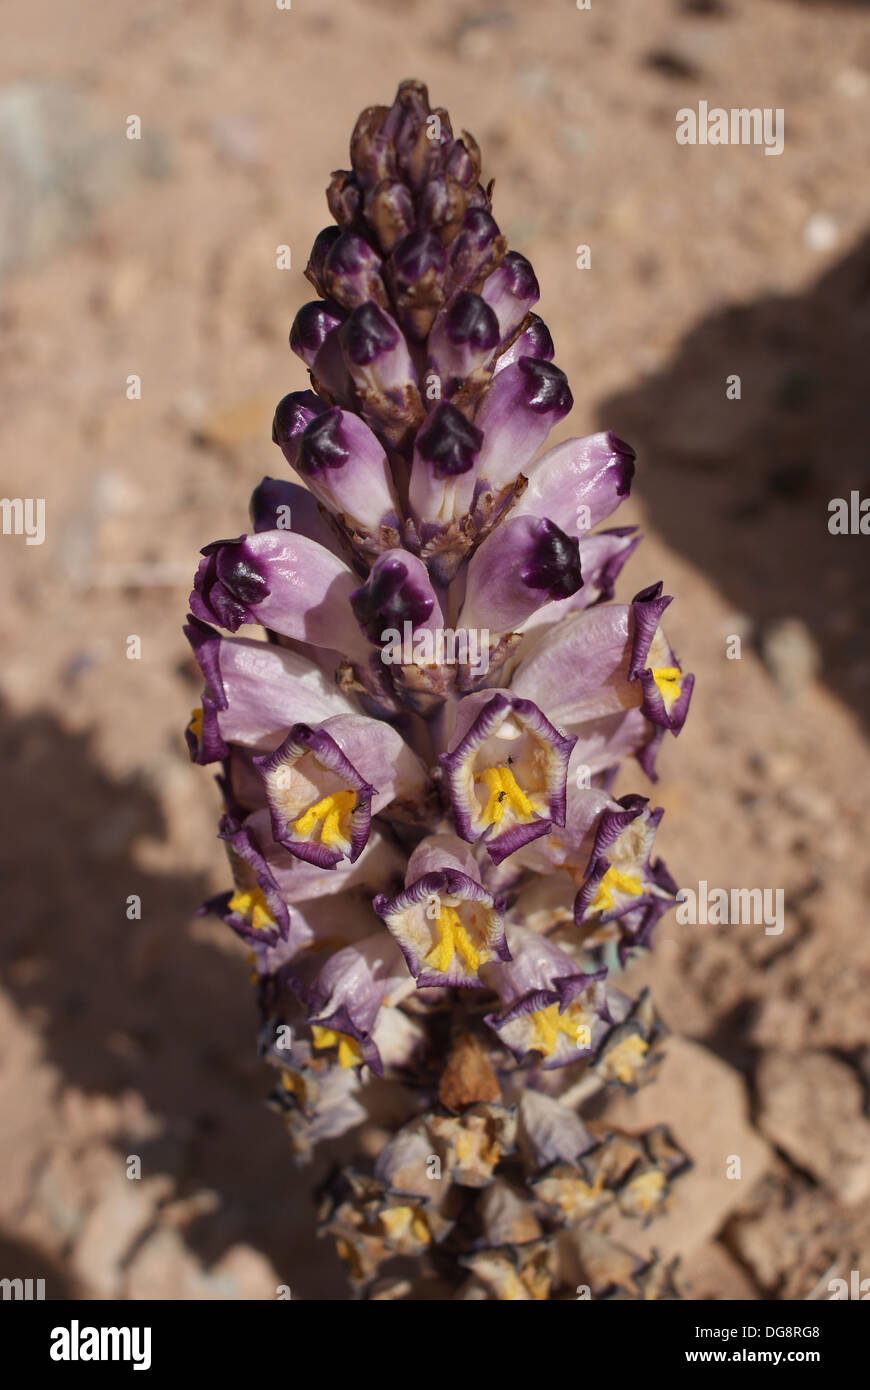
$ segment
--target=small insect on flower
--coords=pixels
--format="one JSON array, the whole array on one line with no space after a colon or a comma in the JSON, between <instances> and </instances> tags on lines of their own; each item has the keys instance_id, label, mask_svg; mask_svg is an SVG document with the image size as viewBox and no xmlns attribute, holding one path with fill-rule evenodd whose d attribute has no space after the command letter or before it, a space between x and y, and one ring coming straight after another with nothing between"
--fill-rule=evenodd
<instances>
[{"instance_id":1,"label":"small insect on flower","mask_svg":"<svg viewBox=\"0 0 870 1390\"><path fill-rule=\"evenodd\" d=\"M612 602L616 580L639 540L634 527L604 526L631 489L634 451L609 431L546 448L547 435L572 410L572 394L536 305L540 290L532 267L498 229L476 141L431 104L423 83L404 81L391 105L366 108L350 136L350 168L333 174L326 195L333 222L316 236L306 275L318 297L299 308L289 336L310 383L279 401L272 426L281 468L254 488L249 532L205 545L193 585L187 634L203 677L203 696L185 731L193 761L217 764L232 888L208 905L246 942L261 1015L260 1051L276 1069L275 1103L299 1162L319 1143L367 1124L374 1093L394 1132L376 1160L338 1171L325 1190L322 1216L355 1285L379 1297L418 1296L418 1283L380 1278L381 1266L400 1254L436 1271L450 1298L573 1299L580 1266L592 1297L675 1297L671 1268L640 1260L609 1241L604 1227L614 1211L646 1221L662 1210L687 1160L662 1128L635 1138L587 1131L578 1107L599 1088L642 1086L656 1073L663 1031L647 993L635 1001L618 986L622 966L650 944L678 889L653 849L663 814L642 795L611 795L616 769L631 757L649 779L664 736L681 731L693 688L660 624L670 600L657 583L625 603Z\"/></svg>"}]
</instances>

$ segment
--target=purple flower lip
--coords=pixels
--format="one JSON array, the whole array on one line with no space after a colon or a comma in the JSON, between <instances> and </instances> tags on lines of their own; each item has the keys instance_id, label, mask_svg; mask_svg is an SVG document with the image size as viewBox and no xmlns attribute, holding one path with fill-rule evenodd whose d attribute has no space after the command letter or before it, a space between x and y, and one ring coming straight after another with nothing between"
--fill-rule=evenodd
<instances>
[{"instance_id":1,"label":"purple flower lip","mask_svg":"<svg viewBox=\"0 0 870 1390\"><path fill-rule=\"evenodd\" d=\"M310 420L301 437L296 465L300 473L307 476L323 470L342 468L350 458L350 450L342 435L343 412L338 408L333 408Z\"/></svg>"},{"instance_id":2,"label":"purple flower lip","mask_svg":"<svg viewBox=\"0 0 870 1390\"><path fill-rule=\"evenodd\" d=\"M517 363L527 379L525 391L526 403L529 409L542 413L552 413L556 419L563 417L572 409L573 399L565 373L551 362L522 356Z\"/></svg>"},{"instance_id":3,"label":"purple flower lip","mask_svg":"<svg viewBox=\"0 0 870 1390\"><path fill-rule=\"evenodd\" d=\"M444 319L444 332L452 343L459 345L469 344L478 350L485 351L494 349L499 340L498 320L494 312L482 297L464 289L454 297L446 311Z\"/></svg>"},{"instance_id":4,"label":"purple flower lip","mask_svg":"<svg viewBox=\"0 0 870 1390\"><path fill-rule=\"evenodd\" d=\"M459 619L465 628L485 629L490 634L513 634L538 611L545 613L550 605L576 593L582 584L579 542L566 535L549 520L530 516L508 518L481 543L469 563L464 600Z\"/></svg>"},{"instance_id":5,"label":"purple flower lip","mask_svg":"<svg viewBox=\"0 0 870 1390\"><path fill-rule=\"evenodd\" d=\"M607 431L607 439L613 451L625 458L627 462L633 465L637 457L636 451L627 443L620 438L612 431ZM634 471L633 466L628 473L629 482L633 476ZM626 487L625 492L629 491Z\"/></svg>"},{"instance_id":6,"label":"purple flower lip","mask_svg":"<svg viewBox=\"0 0 870 1390\"><path fill-rule=\"evenodd\" d=\"M517 298L528 299L536 302L540 296L540 288L532 266L528 259L520 253L512 251L506 254L501 266L501 271L512 292Z\"/></svg>"},{"instance_id":7,"label":"purple flower lip","mask_svg":"<svg viewBox=\"0 0 870 1390\"><path fill-rule=\"evenodd\" d=\"M342 1003L329 1014L309 1017L308 1024L311 1029L316 1049L338 1046L340 1059L343 1053L342 1041L351 1040L356 1046L354 1050L358 1055L355 1064L358 1068L367 1065L375 1076L382 1077L383 1066L378 1048L370 1032L360 1027L355 1021L348 1007ZM354 1064L350 1059L338 1063L344 1068ZM331 1034L338 1034L338 1039L332 1039Z\"/></svg>"},{"instance_id":8,"label":"purple flower lip","mask_svg":"<svg viewBox=\"0 0 870 1390\"><path fill-rule=\"evenodd\" d=\"M397 506L387 459L379 440L358 415L335 406L308 421L296 444L292 465L305 478L312 493L337 520L338 524L356 533L353 539L380 550L386 547L398 523Z\"/></svg>"},{"instance_id":9,"label":"purple flower lip","mask_svg":"<svg viewBox=\"0 0 870 1390\"><path fill-rule=\"evenodd\" d=\"M338 305L311 300L298 311L291 327L289 340L291 349L305 362L308 367L313 367L317 354L331 332L345 321L346 315Z\"/></svg>"},{"instance_id":10,"label":"purple flower lip","mask_svg":"<svg viewBox=\"0 0 870 1390\"><path fill-rule=\"evenodd\" d=\"M595 1052L596 1033L602 1033L600 1014L580 1012L583 1023L573 1022L571 1005L581 993L602 980L608 974L605 968L588 976L578 972L554 980L552 988L534 990L517 1001L501 1014L494 1012L485 1016L485 1021L503 1040L519 1061L524 1061L533 1050L542 1053L544 1070L567 1065ZM541 1015L547 1021L542 1028L535 1026Z\"/></svg>"},{"instance_id":11,"label":"purple flower lip","mask_svg":"<svg viewBox=\"0 0 870 1390\"><path fill-rule=\"evenodd\" d=\"M431 272L440 277L447 265L447 254L438 236L430 230L422 229L409 233L395 248L389 260L389 271L394 284L399 286L412 285Z\"/></svg>"},{"instance_id":12,"label":"purple flower lip","mask_svg":"<svg viewBox=\"0 0 870 1390\"><path fill-rule=\"evenodd\" d=\"M379 1018L389 996L409 991L410 981L399 949L384 933L379 932L330 955L312 982L310 975L311 963L303 958L295 968L292 962L287 973L287 983L311 1011L308 1020L315 1050L337 1047L339 1064L342 1069L368 1064L376 1075L382 1075L381 1056L375 1040Z\"/></svg>"},{"instance_id":13,"label":"purple flower lip","mask_svg":"<svg viewBox=\"0 0 870 1390\"><path fill-rule=\"evenodd\" d=\"M382 262L376 251L360 234L344 230L334 241L325 260L322 278L327 295L347 309L353 309L373 299L381 304L386 304L386 295L381 275Z\"/></svg>"},{"instance_id":14,"label":"purple flower lip","mask_svg":"<svg viewBox=\"0 0 870 1390\"><path fill-rule=\"evenodd\" d=\"M474 391L484 389L489 379L488 364L501 337L497 316L483 298L464 289L458 293L434 320L427 344L429 365L440 375L444 395L450 396L463 389L470 406Z\"/></svg>"},{"instance_id":15,"label":"purple flower lip","mask_svg":"<svg viewBox=\"0 0 870 1390\"><path fill-rule=\"evenodd\" d=\"M510 692L487 689L467 698L459 707L459 736L453 738L448 752L440 756L450 794L457 833L470 842L483 838L491 859L497 865L522 845L551 832L553 824L564 825L566 810L566 781L569 756L576 740L560 733L531 701L512 696Z\"/></svg>"},{"instance_id":16,"label":"purple flower lip","mask_svg":"<svg viewBox=\"0 0 870 1390\"><path fill-rule=\"evenodd\" d=\"M324 868L333 868L345 857L355 863L368 841L371 825L371 801L376 789L363 778L326 730L315 730L303 723L296 723L275 753L252 759L266 785L275 840L301 859ZM294 768L304 760L307 771L293 778Z\"/></svg>"},{"instance_id":17,"label":"purple flower lip","mask_svg":"<svg viewBox=\"0 0 870 1390\"><path fill-rule=\"evenodd\" d=\"M473 875L458 865L474 868L473 858L450 851L451 836L435 836L422 842L409 862L405 888L393 898L381 893L373 901L374 910L383 917L403 953L419 989L448 985L479 989L485 987L478 973L481 964L511 959L504 933L504 900L489 893Z\"/></svg>"},{"instance_id":18,"label":"purple flower lip","mask_svg":"<svg viewBox=\"0 0 870 1390\"><path fill-rule=\"evenodd\" d=\"M380 259L363 237L355 233L345 232L335 239L331 247L327 258L328 268L334 275L353 275L374 265L380 265Z\"/></svg>"},{"instance_id":19,"label":"purple flower lip","mask_svg":"<svg viewBox=\"0 0 870 1390\"><path fill-rule=\"evenodd\" d=\"M435 408L426 424L417 436L416 445L420 458L431 465L434 476L440 480L469 472L474 466L477 454L483 441L483 434L454 406L447 402L442 402Z\"/></svg>"},{"instance_id":20,"label":"purple flower lip","mask_svg":"<svg viewBox=\"0 0 870 1390\"><path fill-rule=\"evenodd\" d=\"M220 732L218 721L219 712L227 709L228 703L221 674L218 648L221 639L215 629L190 613L183 630L191 646L194 656L202 671L206 684L198 709L194 710L184 734L192 762L203 764L223 760L229 756L230 750Z\"/></svg>"},{"instance_id":21,"label":"purple flower lip","mask_svg":"<svg viewBox=\"0 0 870 1390\"><path fill-rule=\"evenodd\" d=\"M481 289L482 296L493 309L498 320L501 339L507 339L519 329L532 305L539 299L539 286L530 263L522 256L514 252L509 252L501 263L484 282Z\"/></svg>"},{"instance_id":22,"label":"purple flower lip","mask_svg":"<svg viewBox=\"0 0 870 1390\"><path fill-rule=\"evenodd\" d=\"M380 646L385 629L399 629L407 620L415 628L425 623L432 613L435 605L434 593L428 591L421 585L419 577L411 572L411 567L396 555L389 555L376 562L366 583L352 593L350 599L354 614L362 629L373 643Z\"/></svg>"},{"instance_id":23,"label":"purple flower lip","mask_svg":"<svg viewBox=\"0 0 870 1390\"><path fill-rule=\"evenodd\" d=\"M266 579L246 545L247 536L243 535L235 539L216 541L203 548L201 552L206 558L197 571L194 590L191 596L191 607L195 616L206 622L213 618L229 631L234 632L245 622L251 621L250 610L269 596L270 590Z\"/></svg>"},{"instance_id":24,"label":"purple flower lip","mask_svg":"<svg viewBox=\"0 0 870 1390\"><path fill-rule=\"evenodd\" d=\"M356 308L340 331L340 340L347 359L353 366L366 366L377 360L381 355L391 352L399 344L400 334L394 322L374 303L368 302Z\"/></svg>"},{"instance_id":25,"label":"purple flower lip","mask_svg":"<svg viewBox=\"0 0 870 1390\"><path fill-rule=\"evenodd\" d=\"M206 622L216 622L234 632L242 623L258 623L284 636L345 653L349 660L367 660L369 653L350 610L349 597L355 586L357 576L332 550L293 530L280 527L208 546L195 578L189 604L193 615Z\"/></svg>"},{"instance_id":26,"label":"purple flower lip","mask_svg":"<svg viewBox=\"0 0 870 1390\"><path fill-rule=\"evenodd\" d=\"M660 861L651 862L651 854L657 829L664 813L661 807L650 810L647 798L629 794L618 801L615 808L605 810L599 821L584 878L576 897L574 907L575 922L580 927L589 914L598 914L601 922L608 922L650 907L664 899L664 910L671 905L673 881ZM644 928L648 931L657 919L644 920Z\"/></svg>"},{"instance_id":27,"label":"purple flower lip","mask_svg":"<svg viewBox=\"0 0 870 1390\"><path fill-rule=\"evenodd\" d=\"M567 535L551 522L543 518L539 535L536 540L534 552L527 561L521 572L522 579L531 589L545 590L551 600L557 601L571 596L581 587L582 583L579 543Z\"/></svg>"},{"instance_id":28,"label":"purple flower lip","mask_svg":"<svg viewBox=\"0 0 870 1390\"><path fill-rule=\"evenodd\" d=\"M487 982L499 996L503 1008L486 1016L486 1021L522 1063L533 1051L541 1054L544 1069L566 1065L594 1052L596 1040L607 1030L601 1023L607 1012L603 981L608 973L605 967L588 974L581 971L572 957L548 938L526 928L514 925L509 928L510 962L487 966L486 971Z\"/></svg>"},{"instance_id":29,"label":"purple flower lip","mask_svg":"<svg viewBox=\"0 0 870 1390\"><path fill-rule=\"evenodd\" d=\"M669 730L676 736L685 722L694 685L694 675L684 675L670 646L659 625L662 614L672 601L671 597L662 595L663 584L659 582L638 593L632 601L633 636L628 680L639 680L643 692L642 711L653 723Z\"/></svg>"},{"instance_id":30,"label":"purple flower lip","mask_svg":"<svg viewBox=\"0 0 870 1390\"><path fill-rule=\"evenodd\" d=\"M526 474L534 458L553 426L571 409L573 399L564 373L550 362L523 355L494 375L475 412L474 422L485 434L479 462L479 477L494 493L515 484L520 474ZM554 519L567 533L570 529L559 517L546 509L537 514Z\"/></svg>"},{"instance_id":31,"label":"purple flower lip","mask_svg":"<svg viewBox=\"0 0 870 1390\"><path fill-rule=\"evenodd\" d=\"M628 672L629 680L637 679L648 665L651 646L659 626L662 615L672 601L672 597L662 595L663 585L660 581L638 592L632 600L631 609L634 622L634 632L631 656Z\"/></svg>"},{"instance_id":32,"label":"purple flower lip","mask_svg":"<svg viewBox=\"0 0 870 1390\"><path fill-rule=\"evenodd\" d=\"M281 449L291 466L295 466L302 435L309 424L327 409L325 402L311 391L291 392L281 399L275 411L272 429L272 439Z\"/></svg>"},{"instance_id":33,"label":"purple flower lip","mask_svg":"<svg viewBox=\"0 0 870 1390\"><path fill-rule=\"evenodd\" d=\"M205 905L206 910L216 911L242 937L252 943L274 945L280 940L286 940L290 930L290 915L265 856L248 831L230 816L224 815L221 821L219 838L226 843L236 887L233 893L224 894Z\"/></svg>"}]
</instances>

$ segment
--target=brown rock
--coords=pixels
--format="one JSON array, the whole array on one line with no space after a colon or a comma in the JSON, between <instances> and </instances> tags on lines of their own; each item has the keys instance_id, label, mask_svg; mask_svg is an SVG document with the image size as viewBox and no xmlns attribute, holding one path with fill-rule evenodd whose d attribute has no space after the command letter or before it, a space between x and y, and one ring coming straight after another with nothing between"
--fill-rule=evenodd
<instances>
[{"instance_id":1,"label":"brown rock","mask_svg":"<svg viewBox=\"0 0 870 1390\"><path fill-rule=\"evenodd\" d=\"M798 1168L809 1172L845 1205L855 1204L870 1196L870 1124L863 1115L863 1091L857 1076L846 1064L823 1052L807 1051L800 1053L771 1052L763 1057L758 1073L758 1087L761 1104L758 1123L766 1136L789 1156Z\"/></svg>"},{"instance_id":2,"label":"brown rock","mask_svg":"<svg viewBox=\"0 0 870 1390\"><path fill-rule=\"evenodd\" d=\"M687 1296L691 1301L746 1301L758 1299L758 1294L751 1281L741 1267L728 1253L724 1246L717 1241L709 1241L697 1249L683 1262L682 1269Z\"/></svg>"}]
</instances>

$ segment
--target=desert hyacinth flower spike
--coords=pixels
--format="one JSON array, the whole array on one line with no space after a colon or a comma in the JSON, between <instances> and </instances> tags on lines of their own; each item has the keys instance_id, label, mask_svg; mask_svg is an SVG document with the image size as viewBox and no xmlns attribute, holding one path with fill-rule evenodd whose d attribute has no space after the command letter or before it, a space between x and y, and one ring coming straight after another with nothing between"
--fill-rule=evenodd
<instances>
[{"instance_id":1,"label":"desert hyacinth flower spike","mask_svg":"<svg viewBox=\"0 0 870 1390\"><path fill-rule=\"evenodd\" d=\"M260 1051L275 1068L274 1098L300 1162L320 1140L376 1133L319 1193L321 1229L335 1239L357 1293L378 1298L538 1299L674 1297L673 1270L638 1257L607 1233L618 1217L654 1218L687 1160L663 1127L629 1136L582 1119L583 1102L600 1087L637 1088L654 1076L663 1031L647 993L634 1000L620 987L622 967L651 944L656 923L674 902L676 887L653 848L663 814L644 795L612 795L617 767L633 757L648 780L664 737L680 733L693 689L660 625L670 600L659 583L617 604L613 585L639 539L635 528L608 524L631 487L634 451L609 431L545 447L549 431L572 410L572 394L536 305L540 290L531 264L499 232L474 138L454 133L419 81L402 82L392 106L364 110L351 136L350 170L333 173L326 196L334 222L316 237L306 273L318 297L299 308L289 338L311 381L279 402L272 431L282 465L254 490L246 533L205 546L195 579L187 631L205 686L186 734L193 760L218 765L232 887L209 905L249 946L261 1015Z\"/></svg>"}]
</instances>

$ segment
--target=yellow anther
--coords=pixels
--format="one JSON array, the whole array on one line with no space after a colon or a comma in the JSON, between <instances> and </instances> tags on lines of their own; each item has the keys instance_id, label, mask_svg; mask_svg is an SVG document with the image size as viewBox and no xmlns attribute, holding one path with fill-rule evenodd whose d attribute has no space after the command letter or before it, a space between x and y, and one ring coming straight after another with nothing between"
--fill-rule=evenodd
<instances>
[{"instance_id":1,"label":"yellow anther","mask_svg":"<svg viewBox=\"0 0 870 1390\"><path fill-rule=\"evenodd\" d=\"M681 671L676 667L663 667L661 668L653 668L652 673L654 681L662 696L665 704L666 710L670 710L671 706L679 697L681 693Z\"/></svg>"},{"instance_id":2,"label":"yellow anther","mask_svg":"<svg viewBox=\"0 0 870 1390\"><path fill-rule=\"evenodd\" d=\"M489 795L483 814L483 821L488 824L498 825L502 820L505 803L509 805L518 820L531 819L536 809L531 800L517 783L513 773L507 765L500 765L495 767L488 768L478 775L485 782Z\"/></svg>"},{"instance_id":3,"label":"yellow anther","mask_svg":"<svg viewBox=\"0 0 870 1390\"><path fill-rule=\"evenodd\" d=\"M258 886L248 889L237 889L229 900L228 909L239 914L248 921L253 930L258 930L275 926L274 918L269 910L263 892Z\"/></svg>"},{"instance_id":4,"label":"yellow anther","mask_svg":"<svg viewBox=\"0 0 870 1390\"><path fill-rule=\"evenodd\" d=\"M201 742L203 723L203 710L200 706L192 710L188 728L197 741Z\"/></svg>"},{"instance_id":5,"label":"yellow anther","mask_svg":"<svg viewBox=\"0 0 870 1390\"><path fill-rule=\"evenodd\" d=\"M424 964L442 973L446 973L456 952L469 972L476 972L481 962L481 957L472 942L457 910L442 904L437 921L437 942L424 959Z\"/></svg>"},{"instance_id":6,"label":"yellow anther","mask_svg":"<svg viewBox=\"0 0 870 1390\"><path fill-rule=\"evenodd\" d=\"M358 1065L362 1062L362 1050L359 1043L350 1036L333 1029L314 1024L311 1027L313 1046L318 1049L323 1049L336 1046L338 1050L338 1060L341 1067L346 1069Z\"/></svg>"},{"instance_id":7,"label":"yellow anther","mask_svg":"<svg viewBox=\"0 0 870 1390\"><path fill-rule=\"evenodd\" d=\"M559 1034L563 1033L575 1043L587 1042L589 1034L588 1027L567 1015L559 1012L559 1006L555 1003L545 1008L534 1012L531 1016L533 1031L531 1046L545 1057L551 1056L556 1046Z\"/></svg>"},{"instance_id":8,"label":"yellow anther","mask_svg":"<svg viewBox=\"0 0 870 1390\"><path fill-rule=\"evenodd\" d=\"M498 1301L526 1301L529 1292L528 1288L516 1273L512 1269L504 1272L503 1281L498 1296Z\"/></svg>"},{"instance_id":9,"label":"yellow anther","mask_svg":"<svg viewBox=\"0 0 870 1390\"><path fill-rule=\"evenodd\" d=\"M410 1234L420 1243L428 1244L431 1238L428 1226L422 1214L416 1208L409 1206L401 1206L386 1209L380 1213L379 1219L388 1236L394 1240L402 1240Z\"/></svg>"},{"instance_id":10,"label":"yellow anther","mask_svg":"<svg viewBox=\"0 0 870 1390\"><path fill-rule=\"evenodd\" d=\"M285 1090L297 1096L302 1101L304 1101L305 1093L305 1085L304 1078L297 1072L286 1069L282 1069L280 1073L281 1080Z\"/></svg>"},{"instance_id":11,"label":"yellow anther","mask_svg":"<svg viewBox=\"0 0 870 1390\"><path fill-rule=\"evenodd\" d=\"M320 833L321 842L329 847L342 846L348 844L348 837L342 832L341 819L352 811L356 803L356 793L351 790L343 790L327 796L304 812L293 824L293 828L297 835L304 838L311 834L318 822L322 822Z\"/></svg>"},{"instance_id":12,"label":"yellow anther","mask_svg":"<svg viewBox=\"0 0 870 1390\"><path fill-rule=\"evenodd\" d=\"M658 1204L665 1186L665 1174L657 1169L651 1169L631 1181L626 1188L626 1195L632 1208L639 1213L645 1215Z\"/></svg>"},{"instance_id":13,"label":"yellow anther","mask_svg":"<svg viewBox=\"0 0 870 1390\"><path fill-rule=\"evenodd\" d=\"M603 1072L613 1074L621 1083L628 1085L632 1082L635 1070L647 1052L649 1044L638 1034L633 1034L627 1037L608 1053L604 1059Z\"/></svg>"},{"instance_id":14,"label":"yellow anther","mask_svg":"<svg viewBox=\"0 0 870 1390\"><path fill-rule=\"evenodd\" d=\"M643 890L641 882L637 875L625 873L611 866L603 876L589 910L596 912L610 911L614 905L614 892L617 891L629 896L639 896Z\"/></svg>"}]
</instances>

